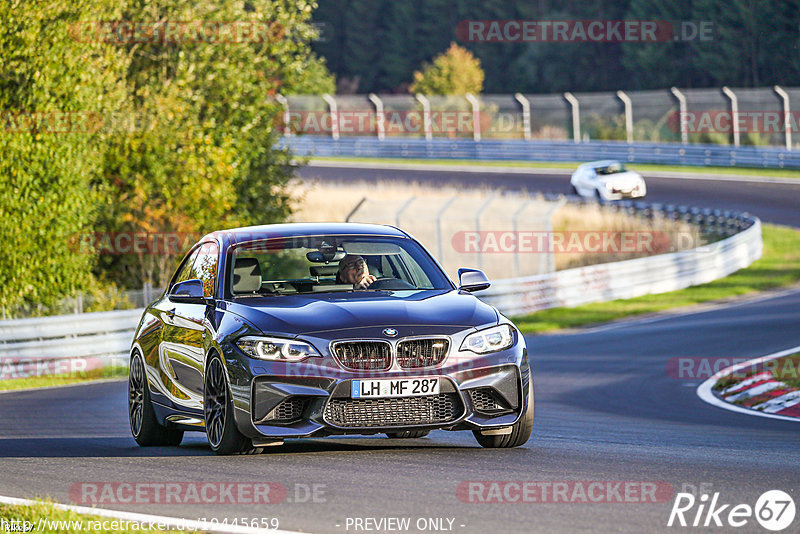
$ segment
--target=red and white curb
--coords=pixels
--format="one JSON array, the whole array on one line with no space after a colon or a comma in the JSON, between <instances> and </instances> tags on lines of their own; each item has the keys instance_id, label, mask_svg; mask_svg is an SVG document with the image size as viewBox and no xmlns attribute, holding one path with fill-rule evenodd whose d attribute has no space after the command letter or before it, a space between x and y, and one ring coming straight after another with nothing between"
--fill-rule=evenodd
<instances>
[{"instance_id":1,"label":"red and white curb","mask_svg":"<svg viewBox=\"0 0 800 534\"><path fill-rule=\"evenodd\" d=\"M704 401L715 406L732 411L769 418L796 422L800 422L800 391L789 387L784 383L778 380L769 372L761 372L731 386L720 392L719 396L715 395L712 389L718 380L744 368L751 368L762 363L800 352L800 346L792 348L735 365L722 370L712 376L701 384L697 390L698 396ZM737 401L742 401L745 406L732 404Z\"/></svg>"},{"instance_id":2,"label":"red and white curb","mask_svg":"<svg viewBox=\"0 0 800 534\"><path fill-rule=\"evenodd\" d=\"M154 515L79 506L69 505L59 503L38 501L5 496L0 496L0 504L19 506L49 505L56 509L75 512L79 514L116 519L135 523L162 526L169 529L178 530L208 532L238 534L301 534L301 532L260 528L241 525L226 524L210 521L201 521L188 519Z\"/></svg>"}]
</instances>

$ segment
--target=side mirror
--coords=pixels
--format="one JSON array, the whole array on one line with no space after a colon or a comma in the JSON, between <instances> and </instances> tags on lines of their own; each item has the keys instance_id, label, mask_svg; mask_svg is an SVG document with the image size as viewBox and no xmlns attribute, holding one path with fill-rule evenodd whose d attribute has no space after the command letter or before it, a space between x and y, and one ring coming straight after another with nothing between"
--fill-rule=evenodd
<instances>
[{"instance_id":1,"label":"side mirror","mask_svg":"<svg viewBox=\"0 0 800 534\"><path fill-rule=\"evenodd\" d=\"M199 279L191 279L175 284L172 288L169 294L170 300L182 303L192 303L205 304L206 300L204 296L204 291L203 282Z\"/></svg>"},{"instance_id":2,"label":"side mirror","mask_svg":"<svg viewBox=\"0 0 800 534\"><path fill-rule=\"evenodd\" d=\"M490 287L490 282L483 271L474 269L462 268L458 270L459 282L459 290L471 292L484 290Z\"/></svg>"}]
</instances>

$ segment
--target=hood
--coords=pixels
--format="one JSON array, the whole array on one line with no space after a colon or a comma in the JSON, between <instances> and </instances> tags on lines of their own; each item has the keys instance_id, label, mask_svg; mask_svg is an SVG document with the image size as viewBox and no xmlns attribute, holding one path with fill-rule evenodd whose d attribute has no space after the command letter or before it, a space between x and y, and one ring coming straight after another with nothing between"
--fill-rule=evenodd
<instances>
[{"instance_id":1,"label":"hood","mask_svg":"<svg viewBox=\"0 0 800 534\"><path fill-rule=\"evenodd\" d=\"M444 326L475 327L497 322L498 315L494 308L468 293L451 290L324 293L243 298L224 303L228 310L241 316L266 334L300 335L335 330L382 326Z\"/></svg>"}]
</instances>

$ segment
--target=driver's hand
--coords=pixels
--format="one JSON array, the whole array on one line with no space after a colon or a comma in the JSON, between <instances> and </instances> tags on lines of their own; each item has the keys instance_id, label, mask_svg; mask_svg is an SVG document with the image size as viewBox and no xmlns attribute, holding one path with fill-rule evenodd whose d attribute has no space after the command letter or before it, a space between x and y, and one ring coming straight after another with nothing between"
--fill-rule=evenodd
<instances>
[{"instance_id":1,"label":"driver's hand","mask_svg":"<svg viewBox=\"0 0 800 534\"><path fill-rule=\"evenodd\" d=\"M354 289L365 289L370 285L378 279L372 275L367 275L359 281L354 284Z\"/></svg>"}]
</instances>

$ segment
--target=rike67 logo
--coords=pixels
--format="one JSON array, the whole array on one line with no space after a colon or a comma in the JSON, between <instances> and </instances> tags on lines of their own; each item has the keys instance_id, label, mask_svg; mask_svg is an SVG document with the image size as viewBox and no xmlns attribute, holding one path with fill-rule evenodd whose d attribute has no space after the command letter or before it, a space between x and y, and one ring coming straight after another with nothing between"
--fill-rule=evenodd
<instances>
[{"instance_id":1,"label":"rike67 logo","mask_svg":"<svg viewBox=\"0 0 800 534\"><path fill-rule=\"evenodd\" d=\"M791 525L795 519L796 509L792 497L782 490L771 490L762 494L757 500L754 507L747 504L740 504L733 506L729 504L724 504L719 501L720 493L716 491L711 497L704 493L698 499L691 493L677 493L668 521L667 526L696 527L730 527L737 528L747 525L753 517L764 528L771 531L782 531Z\"/></svg>"}]
</instances>

